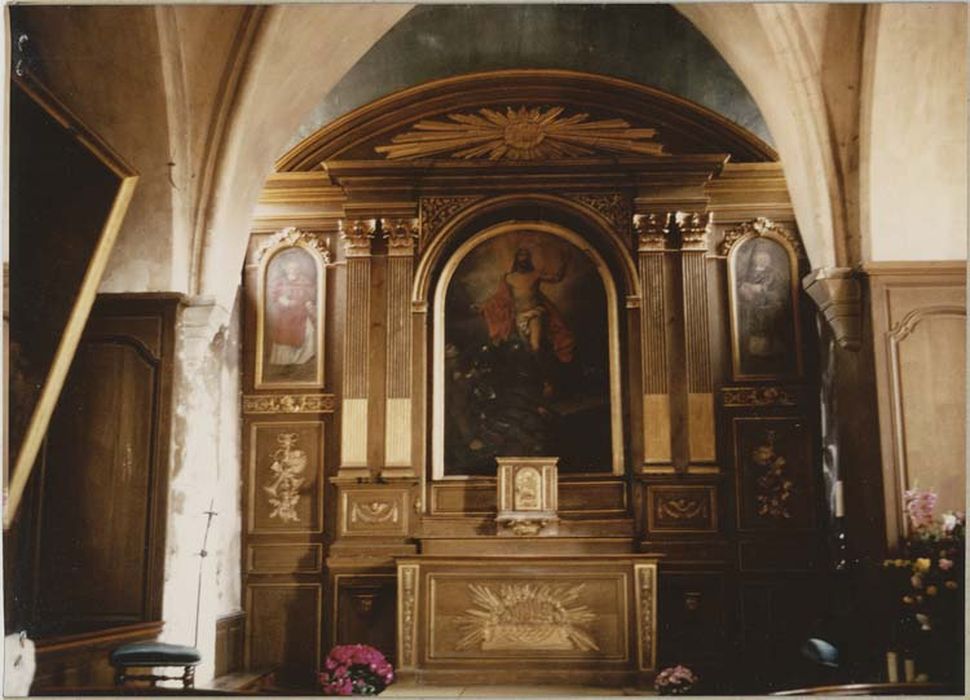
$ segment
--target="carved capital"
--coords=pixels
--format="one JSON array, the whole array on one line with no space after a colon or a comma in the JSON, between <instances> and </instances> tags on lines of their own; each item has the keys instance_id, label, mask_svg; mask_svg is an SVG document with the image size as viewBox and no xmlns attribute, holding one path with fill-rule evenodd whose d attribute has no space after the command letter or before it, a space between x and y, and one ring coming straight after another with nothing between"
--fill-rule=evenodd
<instances>
[{"instance_id":1,"label":"carved capital","mask_svg":"<svg viewBox=\"0 0 970 700\"><path fill-rule=\"evenodd\" d=\"M656 252L666 250L671 225L673 218L673 214L669 213L636 214L633 219L638 241L638 250L642 252Z\"/></svg>"},{"instance_id":2,"label":"carved capital","mask_svg":"<svg viewBox=\"0 0 970 700\"><path fill-rule=\"evenodd\" d=\"M706 252L708 248L708 232L712 217L709 213L691 212L677 212L676 221L681 234L681 249L685 251L698 252Z\"/></svg>"},{"instance_id":3,"label":"carved capital","mask_svg":"<svg viewBox=\"0 0 970 700\"><path fill-rule=\"evenodd\" d=\"M803 279L803 285L807 293L818 307L820 313L832 330L839 345L846 350L856 351L861 347L862 325L862 298L860 281L852 268L820 268L812 272Z\"/></svg>"},{"instance_id":4,"label":"carved capital","mask_svg":"<svg viewBox=\"0 0 970 700\"><path fill-rule=\"evenodd\" d=\"M413 254L419 231L418 219L381 219L382 233L388 244L388 255L393 256L409 256Z\"/></svg>"},{"instance_id":5,"label":"carved capital","mask_svg":"<svg viewBox=\"0 0 970 700\"><path fill-rule=\"evenodd\" d=\"M370 255L370 244L375 235L376 229L376 219L358 219L345 222L341 221L341 240L344 241L346 257L357 257Z\"/></svg>"}]
</instances>

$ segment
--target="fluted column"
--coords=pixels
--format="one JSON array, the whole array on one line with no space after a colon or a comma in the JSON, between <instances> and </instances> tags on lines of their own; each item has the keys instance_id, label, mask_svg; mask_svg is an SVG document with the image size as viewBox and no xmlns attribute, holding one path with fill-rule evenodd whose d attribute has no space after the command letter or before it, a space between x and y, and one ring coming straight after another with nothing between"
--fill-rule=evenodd
<instances>
[{"instance_id":1,"label":"fluted column","mask_svg":"<svg viewBox=\"0 0 970 700\"><path fill-rule=\"evenodd\" d=\"M639 271L642 288L641 315L641 353L644 465L652 465L672 463L670 392L668 373L668 354L665 258L671 215L652 213L634 216L634 223L637 234Z\"/></svg>"},{"instance_id":2,"label":"fluted column","mask_svg":"<svg viewBox=\"0 0 970 700\"><path fill-rule=\"evenodd\" d=\"M382 230L387 242L386 302L385 445L384 474L390 476L413 476L412 459L412 407L411 386L412 382L411 359L411 291L414 264L413 259L418 231L418 221L414 219L382 219Z\"/></svg>"},{"instance_id":3,"label":"fluted column","mask_svg":"<svg viewBox=\"0 0 970 700\"><path fill-rule=\"evenodd\" d=\"M367 455L368 439L368 411L370 304L371 241L375 234L376 220L352 220L344 226L341 237L345 245L346 265L346 316L344 332L342 408L341 413L341 458L340 475L345 476L364 476L369 474Z\"/></svg>"},{"instance_id":4,"label":"fluted column","mask_svg":"<svg viewBox=\"0 0 970 700\"><path fill-rule=\"evenodd\" d=\"M686 355L688 456L692 470L697 471L696 464L714 462L716 458L713 384L712 380L708 299L708 280L706 259L709 245L708 228L710 215L695 213L677 213L677 222L681 236L685 347Z\"/></svg>"}]
</instances>

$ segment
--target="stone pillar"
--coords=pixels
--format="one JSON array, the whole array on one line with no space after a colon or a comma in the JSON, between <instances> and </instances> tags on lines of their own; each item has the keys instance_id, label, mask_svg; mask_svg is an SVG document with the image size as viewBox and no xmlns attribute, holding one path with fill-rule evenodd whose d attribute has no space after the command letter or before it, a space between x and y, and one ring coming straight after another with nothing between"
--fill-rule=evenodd
<instances>
[{"instance_id":1,"label":"stone pillar","mask_svg":"<svg viewBox=\"0 0 970 700\"><path fill-rule=\"evenodd\" d=\"M412 379L411 356L412 337L411 304L411 291L414 264L413 259L418 232L418 221L414 219L382 219L382 230L387 242L386 300L385 447L383 476L414 476L412 461L412 409L411 386Z\"/></svg>"},{"instance_id":2,"label":"stone pillar","mask_svg":"<svg viewBox=\"0 0 970 700\"><path fill-rule=\"evenodd\" d=\"M376 219L350 221L343 229L341 238L345 244L346 266L346 294L343 363L343 385L341 415L341 449L340 476L361 477L369 476L368 456L368 412L370 304L371 241L375 235Z\"/></svg>"},{"instance_id":3,"label":"stone pillar","mask_svg":"<svg viewBox=\"0 0 970 700\"><path fill-rule=\"evenodd\" d=\"M713 384L711 366L707 262L709 240L708 233L709 215L696 213L677 213L677 222L681 235L681 257L684 304L684 324L686 356L688 457L690 465L715 462L716 457Z\"/></svg>"},{"instance_id":4,"label":"stone pillar","mask_svg":"<svg viewBox=\"0 0 970 700\"><path fill-rule=\"evenodd\" d=\"M667 213L651 213L634 216L634 224L637 234L639 271L642 289L641 310L641 353L644 465L648 470L650 465L670 465L672 458L670 393L668 371L668 326L666 296L665 254L672 215Z\"/></svg>"},{"instance_id":5,"label":"stone pillar","mask_svg":"<svg viewBox=\"0 0 970 700\"><path fill-rule=\"evenodd\" d=\"M806 291L818 307L819 312L831 329L840 347L847 350L857 351L861 345L862 315L861 311L862 295L860 282L857 275L851 268L834 267L815 270L804 278L803 285Z\"/></svg>"}]
</instances>

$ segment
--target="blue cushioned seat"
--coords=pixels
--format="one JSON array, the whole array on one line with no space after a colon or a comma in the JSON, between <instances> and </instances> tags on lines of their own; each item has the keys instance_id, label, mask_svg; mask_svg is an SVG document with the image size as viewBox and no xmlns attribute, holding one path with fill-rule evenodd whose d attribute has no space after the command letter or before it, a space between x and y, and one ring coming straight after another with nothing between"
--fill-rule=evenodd
<instances>
[{"instance_id":1,"label":"blue cushioned seat","mask_svg":"<svg viewBox=\"0 0 970 700\"><path fill-rule=\"evenodd\" d=\"M116 665L186 665L201 663L201 654L196 648L187 646L155 642L139 642L125 645L114 650L111 654L111 664Z\"/></svg>"},{"instance_id":2,"label":"blue cushioned seat","mask_svg":"<svg viewBox=\"0 0 970 700\"><path fill-rule=\"evenodd\" d=\"M197 648L188 646L157 642L136 642L119 647L110 653L110 662L116 669L116 684L120 686L130 680L148 680L154 685L160 680L181 680L185 688L194 687L194 667L201 662L201 655ZM179 666L184 668L184 675L174 677L154 674L140 675L128 675L125 670L130 667L158 667Z\"/></svg>"}]
</instances>

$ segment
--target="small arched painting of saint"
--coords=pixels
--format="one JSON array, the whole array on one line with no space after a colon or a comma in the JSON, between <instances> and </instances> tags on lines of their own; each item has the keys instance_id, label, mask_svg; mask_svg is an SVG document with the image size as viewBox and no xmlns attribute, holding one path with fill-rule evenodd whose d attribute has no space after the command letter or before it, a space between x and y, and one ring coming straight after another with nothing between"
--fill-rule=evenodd
<instances>
[{"instance_id":1,"label":"small arched painting of saint","mask_svg":"<svg viewBox=\"0 0 970 700\"><path fill-rule=\"evenodd\" d=\"M494 474L496 456L559 456L562 473L610 471L611 461L608 366L608 328L605 287L595 266L585 253L564 238L540 232L512 232L485 240L460 262L447 290L445 309L445 416L445 475Z\"/></svg>"},{"instance_id":2,"label":"small arched painting of saint","mask_svg":"<svg viewBox=\"0 0 970 700\"><path fill-rule=\"evenodd\" d=\"M795 329L796 317L793 306L792 279L789 254L783 245L772 239L758 237L742 242L734 255L734 291L737 325L736 331L737 369L739 376L779 376L795 374L798 368Z\"/></svg>"},{"instance_id":3,"label":"small arched painting of saint","mask_svg":"<svg viewBox=\"0 0 970 700\"><path fill-rule=\"evenodd\" d=\"M298 247L284 249L273 256L267 265L264 291L263 382L312 382L317 378L318 332L318 285L316 264L310 253Z\"/></svg>"}]
</instances>

